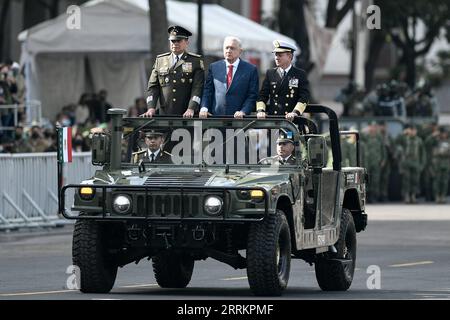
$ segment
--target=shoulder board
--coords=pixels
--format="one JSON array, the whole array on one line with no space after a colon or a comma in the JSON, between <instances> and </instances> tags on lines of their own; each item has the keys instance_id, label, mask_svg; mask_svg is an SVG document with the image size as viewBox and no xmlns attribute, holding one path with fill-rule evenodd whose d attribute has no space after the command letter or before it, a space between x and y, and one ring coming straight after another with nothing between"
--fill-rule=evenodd
<instances>
[{"instance_id":1,"label":"shoulder board","mask_svg":"<svg viewBox=\"0 0 450 320\"><path fill-rule=\"evenodd\" d=\"M169 156L174 156L172 154L165 151L163 151L163 153L168 155Z\"/></svg>"},{"instance_id":2,"label":"shoulder board","mask_svg":"<svg viewBox=\"0 0 450 320\"><path fill-rule=\"evenodd\" d=\"M202 56L194 53L188 52L187 53L188 55L200 58L202 58Z\"/></svg>"},{"instance_id":3,"label":"shoulder board","mask_svg":"<svg viewBox=\"0 0 450 320\"><path fill-rule=\"evenodd\" d=\"M140 150L142 151L133 152L132 155L135 155L144 153L148 150Z\"/></svg>"},{"instance_id":4,"label":"shoulder board","mask_svg":"<svg viewBox=\"0 0 450 320\"><path fill-rule=\"evenodd\" d=\"M161 54L157 56L157 58L164 57L164 56L168 56L172 53L171 52L167 52L162 54Z\"/></svg>"}]
</instances>

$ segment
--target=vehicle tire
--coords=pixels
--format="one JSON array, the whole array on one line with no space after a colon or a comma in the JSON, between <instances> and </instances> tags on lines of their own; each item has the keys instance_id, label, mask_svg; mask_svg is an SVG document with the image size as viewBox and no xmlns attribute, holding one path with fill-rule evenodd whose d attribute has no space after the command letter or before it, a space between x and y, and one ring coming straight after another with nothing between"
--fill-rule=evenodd
<instances>
[{"instance_id":1,"label":"vehicle tire","mask_svg":"<svg viewBox=\"0 0 450 320\"><path fill-rule=\"evenodd\" d=\"M171 251L163 251L152 258L153 271L158 285L163 288L185 288L189 283L191 279L194 267L194 259L189 255L182 253L178 253Z\"/></svg>"},{"instance_id":2,"label":"vehicle tire","mask_svg":"<svg viewBox=\"0 0 450 320\"><path fill-rule=\"evenodd\" d=\"M317 259L315 266L316 279L321 289L325 291L344 291L348 290L352 282L354 274L356 259L356 250L357 244L355 227L352 215L349 210L344 208L342 213L339 238L335 245L336 253L327 252L327 253ZM343 266L339 263L337 263L332 259L348 259L352 262Z\"/></svg>"},{"instance_id":3,"label":"vehicle tire","mask_svg":"<svg viewBox=\"0 0 450 320\"><path fill-rule=\"evenodd\" d=\"M118 266L113 260L111 255L108 254L103 235L103 231L104 227L99 222L86 220L77 220L74 229L72 250L73 264L79 268L80 274L80 280L79 284L81 292L88 293L108 293L112 288L116 278Z\"/></svg>"},{"instance_id":4,"label":"vehicle tire","mask_svg":"<svg viewBox=\"0 0 450 320\"><path fill-rule=\"evenodd\" d=\"M247 251L247 274L250 287L254 294L260 296L279 296L287 286L290 272L291 250L291 243L289 226L285 215L283 211L277 210L276 214L267 216L263 221L252 224L249 231Z\"/></svg>"}]
</instances>

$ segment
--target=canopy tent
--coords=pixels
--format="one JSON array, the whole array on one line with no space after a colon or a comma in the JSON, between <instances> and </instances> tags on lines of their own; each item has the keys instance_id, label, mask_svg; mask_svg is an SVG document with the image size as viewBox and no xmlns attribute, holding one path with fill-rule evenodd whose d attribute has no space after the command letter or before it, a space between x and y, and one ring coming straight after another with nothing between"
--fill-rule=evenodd
<instances>
[{"instance_id":1,"label":"canopy tent","mask_svg":"<svg viewBox=\"0 0 450 320\"><path fill-rule=\"evenodd\" d=\"M65 104L77 102L81 94L88 91L97 92L101 89L106 89L109 93L108 100L115 106L125 107L131 105L135 98L145 94L147 77L145 62L149 55L150 42L149 35L148 0L93 0L81 6L81 29L71 29L67 27L68 15L64 14L52 20L40 24L19 34L19 39L22 43L22 64L26 66L27 90L27 99L42 101L44 116L54 117ZM215 4L205 4L203 8L203 46L205 55L222 55L223 39L229 34L240 38L247 53L265 59L270 58L273 39L279 39L295 43L295 41ZM178 24L190 30L195 34L190 41L190 50L196 52L197 4L187 2L167 1L167 11L169 24ZM165 29L156 32L166 32Z\"/></svg>"}]
</instances>

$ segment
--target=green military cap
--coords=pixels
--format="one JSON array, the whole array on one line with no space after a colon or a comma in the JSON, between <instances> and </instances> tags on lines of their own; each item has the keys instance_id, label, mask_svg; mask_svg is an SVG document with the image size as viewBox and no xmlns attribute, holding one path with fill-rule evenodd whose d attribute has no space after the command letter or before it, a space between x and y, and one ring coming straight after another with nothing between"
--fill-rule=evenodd
<instances>
[{"instance_id":1,"label":"green military cap","mask_svg":"<svg viewBox=\"0 0 450 320\"><path fill-rule=\"evenodd\" d=\"M192 33L186 29L180 26L170 26L168 29L169 36L169 40L177 40L188 39L191 35L192 37Z\"/></svg>"},{"instance_id":2,"label":"green military cap","mask_svg":"<svg viewBox=\"0 0 450 320\"><path fill-rule=\"evenodd\" d=\"M293 133L290 131L286 131L282 129L281 128L279 135L279 136L276 142L277 144L284 143L294 143L293 138Z\"/></svg>"},{"instance_id":3,"label":"green military cap","mask_svg":"<svg viewBox=\"0 0 450 320\"><path fill-rule=\"evenodd\" d=\"M152 137L156 137L161 136L161 138L164 134L164 133L159 131L153 130L149 130L144 132L144 136L149 138Z\"/></svg>"}]
</instances>

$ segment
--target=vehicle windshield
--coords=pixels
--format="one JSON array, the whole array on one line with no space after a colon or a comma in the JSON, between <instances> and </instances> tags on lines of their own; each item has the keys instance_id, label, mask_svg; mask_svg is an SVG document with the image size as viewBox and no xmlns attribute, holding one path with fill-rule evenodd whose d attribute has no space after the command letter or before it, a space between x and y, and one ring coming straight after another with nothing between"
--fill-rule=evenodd
<instances>
[{"instance_id":1,"label":"vehicle windshield","mask_svg":"<svg viewBox=\"0 0 450 320\"><path fill-rule=\"evenodd\" d=\"M198 165L217 166L232 165L270 165L274 164L293 165L298 166L302 157L302 146L301 137L297 126L290 122L283 119L278 120L236 119L188 119L157 117L152 119L144 118L123 118L124 125L122 163L139 164L142 160L145 164Z\"/></svg>"}]
</instances>

